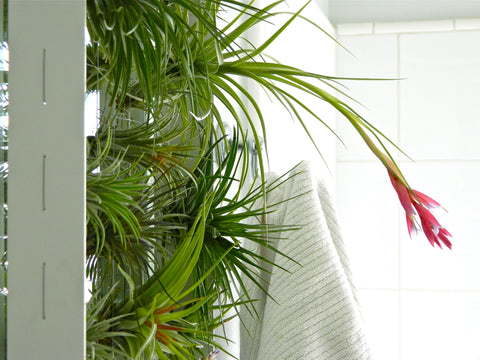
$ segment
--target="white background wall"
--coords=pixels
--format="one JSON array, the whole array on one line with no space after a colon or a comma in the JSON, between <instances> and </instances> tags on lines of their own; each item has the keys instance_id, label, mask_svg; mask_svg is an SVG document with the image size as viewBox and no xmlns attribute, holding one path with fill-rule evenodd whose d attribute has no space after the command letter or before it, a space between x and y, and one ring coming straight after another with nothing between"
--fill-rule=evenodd
<instances>
[{"instance_id":1,"label":"white background wall","mask_svg":"<svg viewBox=\"0 0 480 360\"><path fill-rule=\"evenodd\" d=\"M335 168L335 137L325 126L312 116L299 110L313 138L315 139L325 161L322 161L310 140L303 129L282 106L273 98L257 87L252 89L255 93L255 97L261 104L265 117L270 167L269 170L282 175L303 160L310 161L317 171L322 174L333 183L333 175ZM335 71L335 42L313 25L298 17L264 52L281 63L309 71L326 75L332 75ZM285 15L276 16L267 22L263 23L256 35L256 44L260 44L267 39L277 30L297 11L306 3L289 1L278 7L275 11L286 11ZM331 106L289 88L287 90L304 102L326 122L329 126L333 127L335 122L335 113ZM312 2L303 10L302 14L329 33L333 35L335 31L319 4ZM264 4L272 2L269 0L263 0Z\"/></svg>"},{"instance_id":2,"label":"white background wall","mask_svg":"<svg viewBox=\"0 0 480 360\"><path fill-rule=\"evenodd\" d=\"M466 360L480 359L480 245L476 228L480 220L479 202L480 156L480 97L480 19L421 22L344 24L338 26L338 39L354 56L339 48L337 52L337 72L343 76L390 78L406 78L400 81L348 82L351 92L366 108L357 107L361 114L377 126L416 161L411 163L406 157L397 155L399 163L411 186L429 195L441 203L449 211L437 213L438 217L453 235L453 250L432 248L422 233L412 239L408 237L404 215L385 171L355 136L343 120L338 119L337 130L349 149L337 146L337 205L364 311L365 320L376 359L407 360L427 359L446 360L459 359Z\"/></svg>"},{"instance_id":3,"label":"white background wall","mask_svg":"<svg viewBox=\"0 0 480 360\"><path fill-rule=\"evenodd\" d=\"M451 18L468 18L480 16L480 2L469 0L329 0L329 13L332 23L336 24L375 21L403 21L426 20L433 20Z\"/></svg>"}]
</instances>

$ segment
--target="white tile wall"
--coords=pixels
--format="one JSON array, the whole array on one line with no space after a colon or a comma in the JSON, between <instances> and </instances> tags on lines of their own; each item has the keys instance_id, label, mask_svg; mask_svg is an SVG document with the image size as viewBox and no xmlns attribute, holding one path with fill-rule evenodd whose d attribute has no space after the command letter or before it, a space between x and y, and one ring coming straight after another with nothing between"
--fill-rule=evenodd
<instances>
[{"instance_id":1,"label":"white tile wall","mask_svg":"<svg viewBox=\"0 0 480 360\"><path fill-rule=\"evenodd\" d=\"M398 272L399 256L398 235L396 234L398 210L394 195L391 191L387 173L383 167L378 162L362 162L346 163L338 162L336 174L337 180L337 192L338 214L343 234L347 242L347 248L357 286L364 288L379 288L383 289L398 288Z\"/></svg>"},{"instance_id":2,"label":"white tile wall","mask_svg":"<svg viewBox=\"0 0 480 360\"><path fill-rule=\"evenodd\" d=\"M386 290L360 290L358 294L359 300L361 302L366 331L372 353L372 359L378 359L399 360L399 295L398 291Z\"/></svg>"},{"instance_id":3,"label":"white tile wall","mask_svg":"<svg viewBox=\"0 0 480 360\"><path fill-rule=\"evenodd\" d=\"M373 32L373 23L369 22L364 22L366 23L355 23L339 24L337 27L337 34L340 35L351 35L368 34L372 34Z\"/></svg>"},{"instance_id":4,"label":"white tile wall","mask_svg":"<svg viewBox=\"0 0 480 360\"><path fill-rule=\"evenodd\" d=\"M473 290L480 291L480 245L477 234L477 228L480 223L480 212L478 208L480 201L479 181L480 177L480 161L438 161L434 162L420 162L416 164L403 164L404 172L413 187L422 187L418 189L435 197L449 213L441 210L435 212L454 237L453 251L433 249L422 233L410 242L402 220L401 236L402 252L401 267L402 281L401 286L405 288L441 290Z\"/></svg>"},{"instance_id":5,"label":"white tile wall","mask_svg":"<svg viewBox=\"0 0 480 360\"><path fill-rule=\"evenodd\" d=\"M291 115L277 102L272 104L272 98L262 89L258 89L255 99L259 99L265 116L270 169L278 173L284 173L303 160L310 160L318 172L323 175L329 185L333 182L332 177L335 167L335 136L320 122L309 114L302 113L304 120L324 159L325 163L320 159L314 146L302 127L298 123L294 122ZM331 76L335 73L335 41L328 36L321 33L308 22L297 19L265 51L273 58L281 62L306 70ZM323 102L315 101L304 93L296 93L293 89L289 90L316 113L321 115L323 121L331 127L335 127L335 113L332 107ZM334 36L334 29L316 3L312 1L305 10L309 18L326 31ZM283 17L276 17L276 23L263 23L266 32L263 42L291 17L287 14ZM308 34L315 33L315 46L312 46L312 39L307 36L299 36L299 34ZM285 4L280 10L287 12L295 10ZM298 2L290 5L296 7L304 4Z\"/></svg>"},{"instance_id":6,"label":"white tile wall","mask_svg":"<svg viewBox=\"0 0 480 360\"><path fill-rule=\"evenodd\" d=\"M401 359L412 360L423 360L427 359L444 360L480 360L480 345L479 341L480 335L480 293L430 292L403 292L401 302L401 315L402 328L401 337L402 341L401 350Z\"/></svg>"},{"instance_id":7,"label":"white tile wall","mask_svg":"<svg viewBox=\"0 0 480 360\"><path fill-rule=\"evenodd\" d=\"M409 33L413 32L417 33L426 32L451 31L454 30L454 20L439 20L437 21L419 21L397 22L380 22L374 24L374 31L376 34L391 33Z\"/></svg>"},{"instance_id":8,"label":"white tile wall","mask_svg":"<svg viewBox=\"0 0 480 360\"><path fill-rule=\"evenodd\" d=\"M386 79L397 79L397 35L370 35L366 36L339 36L339 42L352 53L351 54L338 46L337 52L337 75L343 77ZM384 132L390 138L396 140L397 136L397 96L398 80L381 80L363 81L356 80L341 82L348 87L348 92L360 105L351 101L347 101L357 112ZM371 153L347 121L339 116L337 122L337 132L345 144L337 143L337 156L339 160L358 160L375 159Z\"/></svg>"},{"instance_id":9,"label":"white tile wall","mask_svg":"<svg viewBox=\"0 0 480 360\"><path fill-rule=\"evenodd\" d=\"M455 29L456 30L479 30L480 28L480 19L476 18L471 18L473 19L456 19L454 23Z\"/></svg>"},{"instance_id":10,"label":"white tile wall","mask_svg":"<svg viewBox=\"0 0 480 360\"><path fill-rule=\"evenodd\" d=\"M374 354L378 359L413 360L427 359L444 360L480 360L480 245L476 228L480 222L480 144L479 140L480 128L480 47L480 19L457 20L422 23L373 24L371 33L366 25L344 26L339 40L358 57L354 59L341 49L337 53L337 67L340 75L375 76L386 74L392 77L407 77L394 88L368 82L350 84L353 96L365 102L373 110L363 113L416 161L412 163L401 157L400 165L412 187L436 199L448 210L434 213L453 235L453 250L433 248L422 234L410 239L407 233L404 214L383 170L360 145L360 141L341 124L336 127L349 146L349 153L337 146L337 205L345 239L349 251Z\"/></svg>"},{"instance_id":11,"label":"white tile wall","mask_svg":"<svg viewBox=\"0 0 480 360\"><path fill-rule=\"evenodd\" d=\"M408 79L400 84L400 143L414 159L473 159L480 158L480 147L478 143L478 134L480 134L480 101L478 101L478 90L480 86L480 47L473 45L480 43L480 30L469 32L459 32L405 35L400 37L400 76Z\"/></svg>"}]
</instances>

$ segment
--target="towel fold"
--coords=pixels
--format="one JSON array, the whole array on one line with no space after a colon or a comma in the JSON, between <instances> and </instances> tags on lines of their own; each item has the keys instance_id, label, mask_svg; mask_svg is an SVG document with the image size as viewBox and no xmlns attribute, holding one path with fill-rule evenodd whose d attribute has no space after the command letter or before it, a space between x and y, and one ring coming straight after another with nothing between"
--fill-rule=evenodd
<instances>
[{"instance_id":1,"label":"towel fold","mask_svg":"<svg viewBox=\"0 0 480 360\"><path fill-rule=\"evenodd\" d=\"M298 230L285 232L279 235L281 239L273 241L274 246L282 253L295 260L298 264L275 252L264 248L257 249L262 255L287 271L266 263L262 265L267 271L260 274L266 289L271 297L267 297L260 289L247 279L245 281L251 289L251 299L260 299L254 304L259 317L254 316L245 309L241 309L241 317L245 327L241 327L240 360L362 360L371 358L355 293L348 259L328 190L322 181L317 181L312 173L308 164L302 164L295 169L296 175L269 193L266 200L268 204L281 203L275 212L268 215L267 223L275 225L289 225L300 226ZM285 199L293 199L282 203Z\"/></svg>"}]
</instances>

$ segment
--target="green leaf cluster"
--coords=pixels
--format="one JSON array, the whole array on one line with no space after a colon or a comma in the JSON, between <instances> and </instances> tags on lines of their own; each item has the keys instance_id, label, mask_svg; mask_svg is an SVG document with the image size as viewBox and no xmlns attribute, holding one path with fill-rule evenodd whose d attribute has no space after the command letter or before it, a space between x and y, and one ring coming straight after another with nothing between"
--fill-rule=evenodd
<instances>
[{"instance_id":1,"label":"green leaf cluster","mask_svg":"<svg viewBox=\"0 0 480 360\"><path fill-rule=\"evenodd\" d=\"M276 251L271 244L283 233L295 230L295 223L276 227L261 221L280 204L264 205L267 194L289 178L285 176L271 183L264 182L264 153L258 152L259 169L256 182L252 182L250 158L246 145L251 137L258 150L267 139L264 116L261 107L245 85L246 79L254 82L285 108L310 134L300 114L306 113L323 123L322 117L307 107L304 96L329 103L363 132L381 134L344 103L326 90L339 91L338 79L309 72L266 59L264 51L296 19L302 20L301 10L295 13L265 42L255 47L244 41L247 32L283 13L277 10L284 0L275 1L263 8L233 0L87 0L87 25L90 41L87 47L87 91L99 95L100 105L97 132L87 140L87 275L92 284L92 296L88 304L87 331L87 351L89 359L204 359L212 349L221 347L212 331L229 320L227 312L243 304L253 310L251 298L243 280L247 278L261 288L261 263L269 262L247 246L247 242ZM227 133L223 122L233 118L236 130L234 134ZM225 11L236 14L232 21L220 26Z\"/></svg>"}]
</instances>

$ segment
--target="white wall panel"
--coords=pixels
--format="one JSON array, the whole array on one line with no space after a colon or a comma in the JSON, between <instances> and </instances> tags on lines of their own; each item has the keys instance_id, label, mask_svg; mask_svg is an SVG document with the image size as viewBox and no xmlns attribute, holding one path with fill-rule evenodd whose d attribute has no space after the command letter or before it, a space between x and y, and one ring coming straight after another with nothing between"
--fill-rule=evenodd
<instances>
[{"instance_id":1,"label":"white wall panel","mask_svg":"<svg viewBox=\"0 0 480 360\"><path fill-rule=\"evenodd\" d=\"M363 288L392 289L398 288L399 270L399 252L397 230L398 219L397 215L399 211L394 193L391 189L386 171L380 163L367 162L338 162L337 167L337 192L338 214L344 238L345 238L356 286Z\"/></svg>"},{"instance_id":2,"label":"white wall panel","mask_svg":"<svg viewBox=\"0 0 480 360\"><path fill-rule=\"evenodd\" d=\"M402 333L402 359L409 360L423 360L427 359L444 360L460 359L465 360L475 360L480 358L480 348L477 343L480 336L480 293L425 292L404 292L401 297L402 317L403 326Z\"/></svg>"},{"instance_id":3,"label":"white wall panel","mask_svg":"<svg viewBox=\"0 0 480 360\"><path fill-rule=\"evenodd\" d=\"M402 35L400 39L400 76L408 79L400 83L400 114L401 118L400 145L405 148L412 157L418 160L449 159L480 159L480 147L477 142L480 131L480 105L477 94L480 87L480 49L472 44L480 43L480 31L462 32L434 33Z\"/></svg>"},{"instance_id":4,"label":"white wall panel","mask_svg":"<svg viewBox=\"0 0 480 360\"><path fill-rule=\"evenodd\" d=\"M263 91L259 91L258 95L262 102L262 108L265 109L267 129L267 136L269 152L270 170L281 174L289 170L299 162L305 160L310 161L319 173L333 187L332 175L335 169L335 147L336 139L330 130L323 124L305 111L299 111L314 140L317 144L325 162L321 158L300 124L292 119L291 115L279 104L272 101ZM303 19L297 18L264 52L281 62L304 70L329 76L335 74L335 49L336 43L331 38ZM303 102L329 126L334 129L335 125L335 110L329 105L294 89L288 88L291 93ZM318 5L312 2L303 10L302 15L311 20L329 34L335 35L334 29L327 18ZM275 24L264 23L265 32L264 41L293 15L287 15L275 17ZM282 10L286 12L296 12L306 3L301 2L283 4ZM319 86L333 92L331 88L315 82Z\"/></svg>"},{"instance_id":5,"label":"white wall panel","mask_svg":"<svg viewBox=\"0 0 480 360\"><path fill-rule=\"evenodd\" d=\"M354 78L385 79L383 80L359 80L341 81L347 88L346 92L353 97L354 101L349 99L345 100L350 106L368 121L378 128L387 136L396 142L398 134L398 119L397 98L398 88L397 73L398 69L397 62L398 56L397 35L360 35L356 36L340 36L339 41L344 48L337 47L337 75L341 77ZM338 160L371 160L375 158L353 127L346 119L337 114L337 131L344 144L337 142L337 154Z\"/></svg>"},{"instance_id":6,"label":"white wall panel","mask_svg":"<svg viewBox=\"0 0 480 360\"><path fill-rule=\"evenodd\" d=\"M339 70L373 76L385 66L384 61L390 61L392 66L398 68L397 78L405 78L398 83L399 92L395 95L384 93L375 95L369 88L371 84L359 84L352 89L354 97L368 95L371 109L390 109L398 114L397 133L401 148L419 162L411 162L402 157L400 164L410 185L439 201L449 212L438 210L435 214L453 235L453 250L433 248L422 233L409 239L404 214L387 177L372 169L373 163L355 152L348 156L338 151L337 199L346 241L349 248L360 288L360 300L364 307L367 327L370 331L372 348L379 359L415 360L429 358L441 360L480 358L478 343L480 315L479 301L478 256L480 252L476 227L480 220L477 207L479 202L480 152L478 137L480 130L478 91L480 84L480 52L473 44L479 43L478 19L445 21L384 24L373 23L372 32L365 36L366 26L343 26L349 35L342 36L350 50L356 49L359 54L366 54L370 62L360 63L361 69L339 57ZM388 60L386 55L393 46L398 48L397 57ZM399 243L397 251L391 251L387 244L392 238ZM385 128L371 112L366 120L374 119L381 131ZM378 45L385 36L391 37L391 44ZM387 243L381 243L380 232L388 235ZM389 276L396 267L398 276ZM367 239L365 243L359 242L358 238ZM394 214L393 208L397 209L398 216ZM391 323L399 328L392 328Z\"/></svg>"},{"instance_id":7,"label":"white wall panel","mask_svg":"<svg viewBox=\"0 0 480 360\"><path fill-rule=\"evenodd\" d=\"M423 235L410 240L407 233L405 221L401 222L401 251L402 287L407 289L459 291L480 291L480 263L479 259L480 249L477 232L477 228L480 221L480 212L477 207L480 202L480 192L478 186L480 175L480 161L437 161L433 162L420 162L416 164L404 164L403 168L407 177L411 183L433 197L449 212L439 209L433 213L439 220L453 235L453 251L433 249Z\"/></svg>"},{"instance_id":8,"label":"white wall panel","mask_svg":"<svg viewBox=\"0 0 480 360\"><path fill-rule=\"evenodd\" d=\"M395 290L361 289L358 293L359 300L363 306L362 307L366 331L372 352L372 359L399 360L399 354L398 350L400 345L399 340L399 292Z\"/></svg>"},{"instance_id":9,"label":"white wall panel","mask_svg":"<svg viewBox=\"0 0 480 360\"><path fill-rule=\"evenodd\" d=\"M405 0L329 0L329 12L331 21L335 24L339 23L360 22L385 22L408 21L416 20L420 21L451 18L468 18L480 16L480 2L469 0Z\"/></svg>"}]
</instances>

